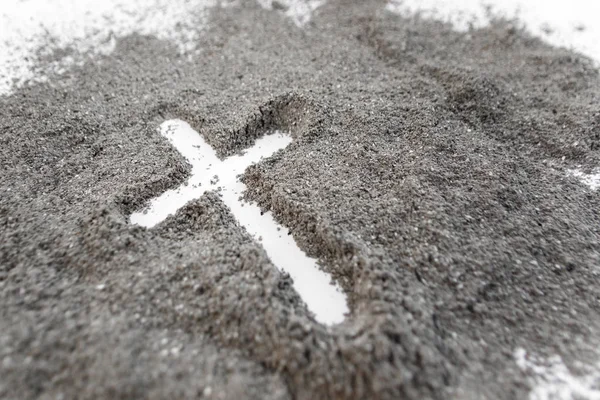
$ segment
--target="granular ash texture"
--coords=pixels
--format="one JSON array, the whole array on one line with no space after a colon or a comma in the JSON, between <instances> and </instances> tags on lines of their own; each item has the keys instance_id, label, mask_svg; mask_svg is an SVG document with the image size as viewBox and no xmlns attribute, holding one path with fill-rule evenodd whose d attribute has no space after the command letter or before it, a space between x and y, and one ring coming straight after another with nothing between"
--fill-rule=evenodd
<instances>
[{"instance_id":1,"label":"granular ash texture","mask_svg":"<svg viewBox=\"0 0 600 400\"><path fill-rule=\"evenodd\" d=\"M269 11L250 1L212 9L195 42L195 51L186 53L165 39L134 34L119 39L112 53L95 57L45 82L24 86L0 100L0 397L10 399L42 398L389 399L527 399L531 383L514 362L518 347L543 356L560 355L569 366L581 360L597 363L600 325L600 196L566 172L578 166L589 172L600 165L600 78L592 62L577 54L545 45L505 20L461 34L441 23L395 15L385 10L385 2L330 0L301 28L276 8ZM206 194L151 230L130 225L128 215L168 188L175 188L189 176L189 166L157 131L159 124L174 117L188 121L224 157L242 151L267 131L288 130L296 138L290 146L249 169L243 178L249 189L245 196L273 213L309 255L317 257L348 293L352 312L344 323L330 328L317 324L293 289L291 279L277 270L260 246L236 222L215 192Z\"/></svg>"}]
</instances>

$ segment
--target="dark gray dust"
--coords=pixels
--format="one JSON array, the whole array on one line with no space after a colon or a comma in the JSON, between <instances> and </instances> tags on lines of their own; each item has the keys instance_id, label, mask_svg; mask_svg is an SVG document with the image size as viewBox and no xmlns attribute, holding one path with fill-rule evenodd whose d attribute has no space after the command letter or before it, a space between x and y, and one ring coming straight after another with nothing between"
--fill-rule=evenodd
<instances>
[{"instance_id":1,"label":"dark gray dust","mask_svg":"<svg viewBox=\"0 0 600 400\"><path fill-rule=\"evenodd\" d=\"M548 47L505 20L483 30L460 34L443 24L391 15L380 1L329 0L301 30L278 11L265 11L252 2L215 10L192 58L179 54L173 44L136 34L120 40L113 55L97 58L46 83L32 85L0 99L0 399L54 398L399 399L526 399L530 382L513 361L517 347L541 355L560 354L568 365L596 355L600 326L600 197L565 172L578 164L588 171L600 165L600 78L591 61L566 50ZM150 231L129 225L126 217L150 198L185 180L190 168L157 132L158 124L172 117L188 121L224 156L243 150L259 136L273 129L289 129L296 139L288 148L251 169L245 176L249 196L291 229L296 241L340 281L351 299L352 313L344 324L328 329L316 323L292 288L292 282L271 264L262 249L237 225L215 193L205 195Z\"/></svg>"}]
</instances>

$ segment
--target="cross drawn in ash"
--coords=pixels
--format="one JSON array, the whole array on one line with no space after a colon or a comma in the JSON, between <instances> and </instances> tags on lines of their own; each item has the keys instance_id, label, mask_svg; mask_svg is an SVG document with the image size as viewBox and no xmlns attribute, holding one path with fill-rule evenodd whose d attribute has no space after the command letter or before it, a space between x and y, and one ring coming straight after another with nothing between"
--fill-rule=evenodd
<instances>
[{"instance_id":1,"label":"cross drawn in ash","mask_svg":"<svg viewBox=\"0 0 600 400\"><path fill-rule=\"evenodd\" d=\"M149 205L145 210L133 213L130 217L130 223L151 228L176 212L190 201L198 198L208 191L220 188L221 199L228 207L239 223L255 238L262 238L261 243L271 261L281 270L287 272L293 279L295 289L319 322L326 324L333 324L342 322L348 310L345 295L337 285L332 285L330 275L319 269L316 260L307 256L297 245L291 235L285 234L270 212L262 213L257 205L245 202L241 197L246 188L239 178L249 165L257 162L290 144L292 139L289 135L278 132L258 139L253 147L247 149L243 155L234 155L221 161L209 144L204 141L203 137L186 123L178 119L162 123L160 131L187 160L192 165L191 178L177 189L169 190L150 201Z\"/></svg>"}]
</instances>

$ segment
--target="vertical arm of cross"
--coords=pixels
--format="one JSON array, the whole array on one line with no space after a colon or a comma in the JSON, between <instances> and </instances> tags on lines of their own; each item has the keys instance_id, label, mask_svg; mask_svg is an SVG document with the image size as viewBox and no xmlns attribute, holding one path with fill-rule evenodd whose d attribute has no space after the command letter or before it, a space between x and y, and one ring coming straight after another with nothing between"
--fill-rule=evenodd
<instances>
[{"instance_id":1,"label":"vertical arm of cross","mask_svg":"<svg viewBox=\"0 0 600 400\"><path fill-rule=\"evenodd\" d=\"M175 147L192 166L193 170L192 173L199 173L216 165L221 162L214 150L204 139L201 135L196 132L190 125L182 121L176 120L166 122L161 125L160 130L161 134L168 139L171 144Z\"/></svg>"},{"instance_id":2,"label":"vertical arm of cross","mask_svg":"<svg viewBox=\"0 0 600 400\"><path fill-rule=\"evenodd\" d=\"M130 222L136 225L151 227L161 222L191 200L200 197L205 191L210 189L211 177L215 174L211 171L218 169L221 163L212 147L206 143L204 139L185 122L176 120L163 123L160 128L161 135L167 138L172 145L180 152L192 167L191 176L187 182L176 189L169 190L158 197L151 200L149 206L144 210L133 213L130 217Z\"/></svg>"}]
</instances>

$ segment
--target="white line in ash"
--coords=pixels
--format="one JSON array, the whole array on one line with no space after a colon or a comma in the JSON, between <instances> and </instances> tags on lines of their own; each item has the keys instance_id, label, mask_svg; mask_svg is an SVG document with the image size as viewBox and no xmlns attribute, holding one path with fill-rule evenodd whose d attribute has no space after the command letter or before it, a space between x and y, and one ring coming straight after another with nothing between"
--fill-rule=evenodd
<instances>
[{"instance_id":1,"label":"white line in ash","mask_svg":"<svg viewBox=\"0 0 600 400\"><path fill-rule=\"evenodd\" d=\"M245 202L241 197L246 187L238 178L248 166L284 148L291 143L292 139L289 135L278 132L261 138L241 156L235 155L221 161L213 149L204 141L203 137L182 120L165 121L161 126L161 132L192 166L192 174L188 181L175 190L170 190L151 200L147 210L133 213L130 217L130 223L150 228L176 212L191 200L199 198L207 191L220 189L221 198L238 221L255 239L259 239L269 258L279 269L288 273L294 281L294 287L319 322L329 325L342 322L348 310L346 298L339 286L331 283L331 276L319 269L316 260L307 256L297 245L292 236L287 234L287 230L278 225L270 212L262 213L257 205Z\"/></svg>"}]
</instances>

